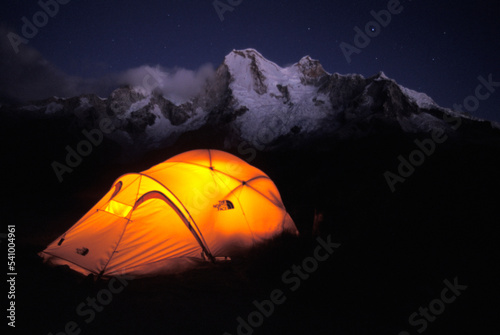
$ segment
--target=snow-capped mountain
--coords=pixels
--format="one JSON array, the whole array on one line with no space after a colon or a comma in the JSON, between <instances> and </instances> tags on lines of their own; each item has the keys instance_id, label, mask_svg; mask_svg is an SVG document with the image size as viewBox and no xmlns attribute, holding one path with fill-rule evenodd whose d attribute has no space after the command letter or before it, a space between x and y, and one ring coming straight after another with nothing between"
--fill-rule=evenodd
<instances>
[{"instance_id":1,"label":"snow-capped mountain","mask_svg":"<svg viewBox=\"0 0 500 335\"><path fill-rule=\"evenodd\" d=\"M257 147L269 145L284 137L318 137L335 135L341 138L364 136L376 130L377 123L392 126L397 126L407 132L427 132L435 128L449 128L445 121L439 118L440 113L453 113L441 108L428 96L399 86L396 82L386 77L382 72L370 78L359 75L328 74L318 61L306 56L297 63L287 68L282 68L266 59L254 49L230 52L217 72L219 78L226 78L225 105L211 116L215 119L223 115L228 119L233 120L230 128L244 140Z\"/></svg>"},{"instance_id":2,"label":"snow-capped mountain","mask_svg":"<svg viewBox=\"0 0 500 335\"><path fill-rule=\"evenodd\" d=\"M91 94L70 98L52 98L17 108L14 113L40 118L69 118L71 129L96 129L103 118L111 119L113 131L106 136L120 144L140 148L154 148L173 144L183 134L203 128L217 129L222 136L226 147L235 147L244 141L258 149L263 150L282 145L290 146L301 145L302 141L325 137L342 139L362 137L388 129L411 133L426 133L436 128L452 131L450 125L443 119L444 115L463 118L475 122L487 122L479 120L474 121L465 115L438 106L429 96L401 86L381 72L368 78L355 74L344 75L327 73L319 62L307 56L292 66L283 68L265 58L255 49L233 50L218 68L213 79L209 80L204 91L189 102L177 105L168 100L157 91L149 92L141 87L124 87L116 89L108 98L102 98Z\"/></svg>"}]
</instances>

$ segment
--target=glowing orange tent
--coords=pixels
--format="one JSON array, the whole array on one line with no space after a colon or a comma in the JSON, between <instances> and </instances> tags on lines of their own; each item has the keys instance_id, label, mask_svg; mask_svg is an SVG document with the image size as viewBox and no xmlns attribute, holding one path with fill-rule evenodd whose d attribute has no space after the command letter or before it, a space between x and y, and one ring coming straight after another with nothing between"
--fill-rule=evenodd
<instances>
[{"instance_id":1,"label":"glowing orange tent","mask_svg":"<svg viewBox=\"0 0 500 335\"><path fill-rule=\"evenodd\" d=\"M39 254L47 261L54 264L65 265L86 275L91 273L106 277L121 274L142 275L177 269L194 260L213 260L219 257L231 257L261 241L271 238L283 232L298 233L294 223L286 211L276 186L266 174L233 155L218 150L193 150L173 157L141 173L129 173L118 178L105 196L71 228Z\"/></svg>"}]
</instances>

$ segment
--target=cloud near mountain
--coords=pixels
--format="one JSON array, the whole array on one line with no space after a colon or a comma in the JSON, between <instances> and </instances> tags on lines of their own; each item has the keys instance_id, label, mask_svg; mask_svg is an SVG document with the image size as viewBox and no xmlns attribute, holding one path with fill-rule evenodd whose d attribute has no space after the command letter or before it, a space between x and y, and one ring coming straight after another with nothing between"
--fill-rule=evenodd
<instances>
[{"instance_id":1,"label":"cloud near mountain","mask_svg":"<svg viewBox=\"0 0 500 335\"><path fill-rule=\"evenodd\" d=\"M169 70L159 66L153 67L146 65L124 71L123 73L116 75L113 81L120 86L127 85L142 88L148 95L152 91L158 90L169 100L175 103L180 103L184 102L200 93L207 81L214 76L215 70L211 64L205 64L195 71L182 68L176 68Z\"/></svg>"},{"instance_id":2,"label":"cloud near mountain","mask_svg":"<svg viewBox=\"0 0 500 335\"><path fill-rule=\"evenodd\" d=\"M23 102L48 98L52 96L69 97L90 93L107 96L118 87L126 85L141 87L148 93L152 90L158 90L169 100L181 103L198 94L208 79L214 75L215 71L211 64L206 64L195 70L180 68L166 68L159 65L155 66L144 65L117 73L110 74L100 78L85 78L69 75L50 62L37 50L29 45L22 45L19 53L15 53L7 37L8 30L4 27L0 27L0 74L0 99L5 100Z\"/></svg>"}]
</instances>

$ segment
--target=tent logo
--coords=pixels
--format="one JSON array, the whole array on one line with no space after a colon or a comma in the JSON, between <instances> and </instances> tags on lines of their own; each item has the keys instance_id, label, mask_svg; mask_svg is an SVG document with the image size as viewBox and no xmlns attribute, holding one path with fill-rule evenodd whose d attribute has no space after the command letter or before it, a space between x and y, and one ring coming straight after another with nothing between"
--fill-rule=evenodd
<instances>
[{"instance_id":1,"label":"tent logo","mask_svg":"<svg viewBox=\"0 0 500 335\"><path fill-rule=\"evenodd\" d=\"M89 250L88 248L84 247L82 248L78 248L77 247L76 252L79 254L83 256L86 256L88 254Z\"/></svg>"},{"instance_id":2,"label":"tent logo","mask_svg":"<svg viewBox=\"0 0 500 335\"><path fill-rule=\"evenodd\" d=\"M229 210L234 209L234 205L231 201L227 200L220 200L218 204L212 206L215 208L217 208L218 211L225 211Z\"/></svg>"}]
</instances>

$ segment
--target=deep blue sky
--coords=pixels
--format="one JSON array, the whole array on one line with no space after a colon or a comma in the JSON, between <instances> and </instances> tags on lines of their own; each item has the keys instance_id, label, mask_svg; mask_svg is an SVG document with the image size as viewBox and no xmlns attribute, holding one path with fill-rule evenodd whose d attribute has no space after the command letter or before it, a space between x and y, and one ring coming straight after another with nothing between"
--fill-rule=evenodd
<instances>
[{"instance_id":1,"label":"deep blue sky","mask_svg":"<svg viewBox=\"0 0 500 335\"><path fill-rule=\"evenodd\" d=\"M404 86L427 93L442 106L449 107L474 93L480 75L487 77L490 73L494 81L500 81L499 53L500 49L500 5L498 0L432 1L401 1L403 12L392 16L391 22L358 54L353 54L351 63L347 62L340 48L341 41L354 45L354 26L364 29L366 23L373 19L369 11L387 9L388 1L273 1L255 0L231 1L240 4L224 14L222 22L213 5L213 0L199 1L136 1L126 0L116 1L72 0L59 8L59 12L29 40L28 46L37 49L46 60L68 75L93 78L148 64L195 69L208 62L218 66L232 49L255 48L267 58L282 66L297 62L302 56L309 55L320 61L328 72L355 73L370 76L381 70ZM26 16L31 21L34 14L41 9L37 1L11 1L3 5L0 22L7 30L21 35L22 17ZM500 121L500 87L486 100L481 102L478 110L471 113L476 116ZM4 31L0 38L7 39Z\"/></svg>"}]
</instances>

